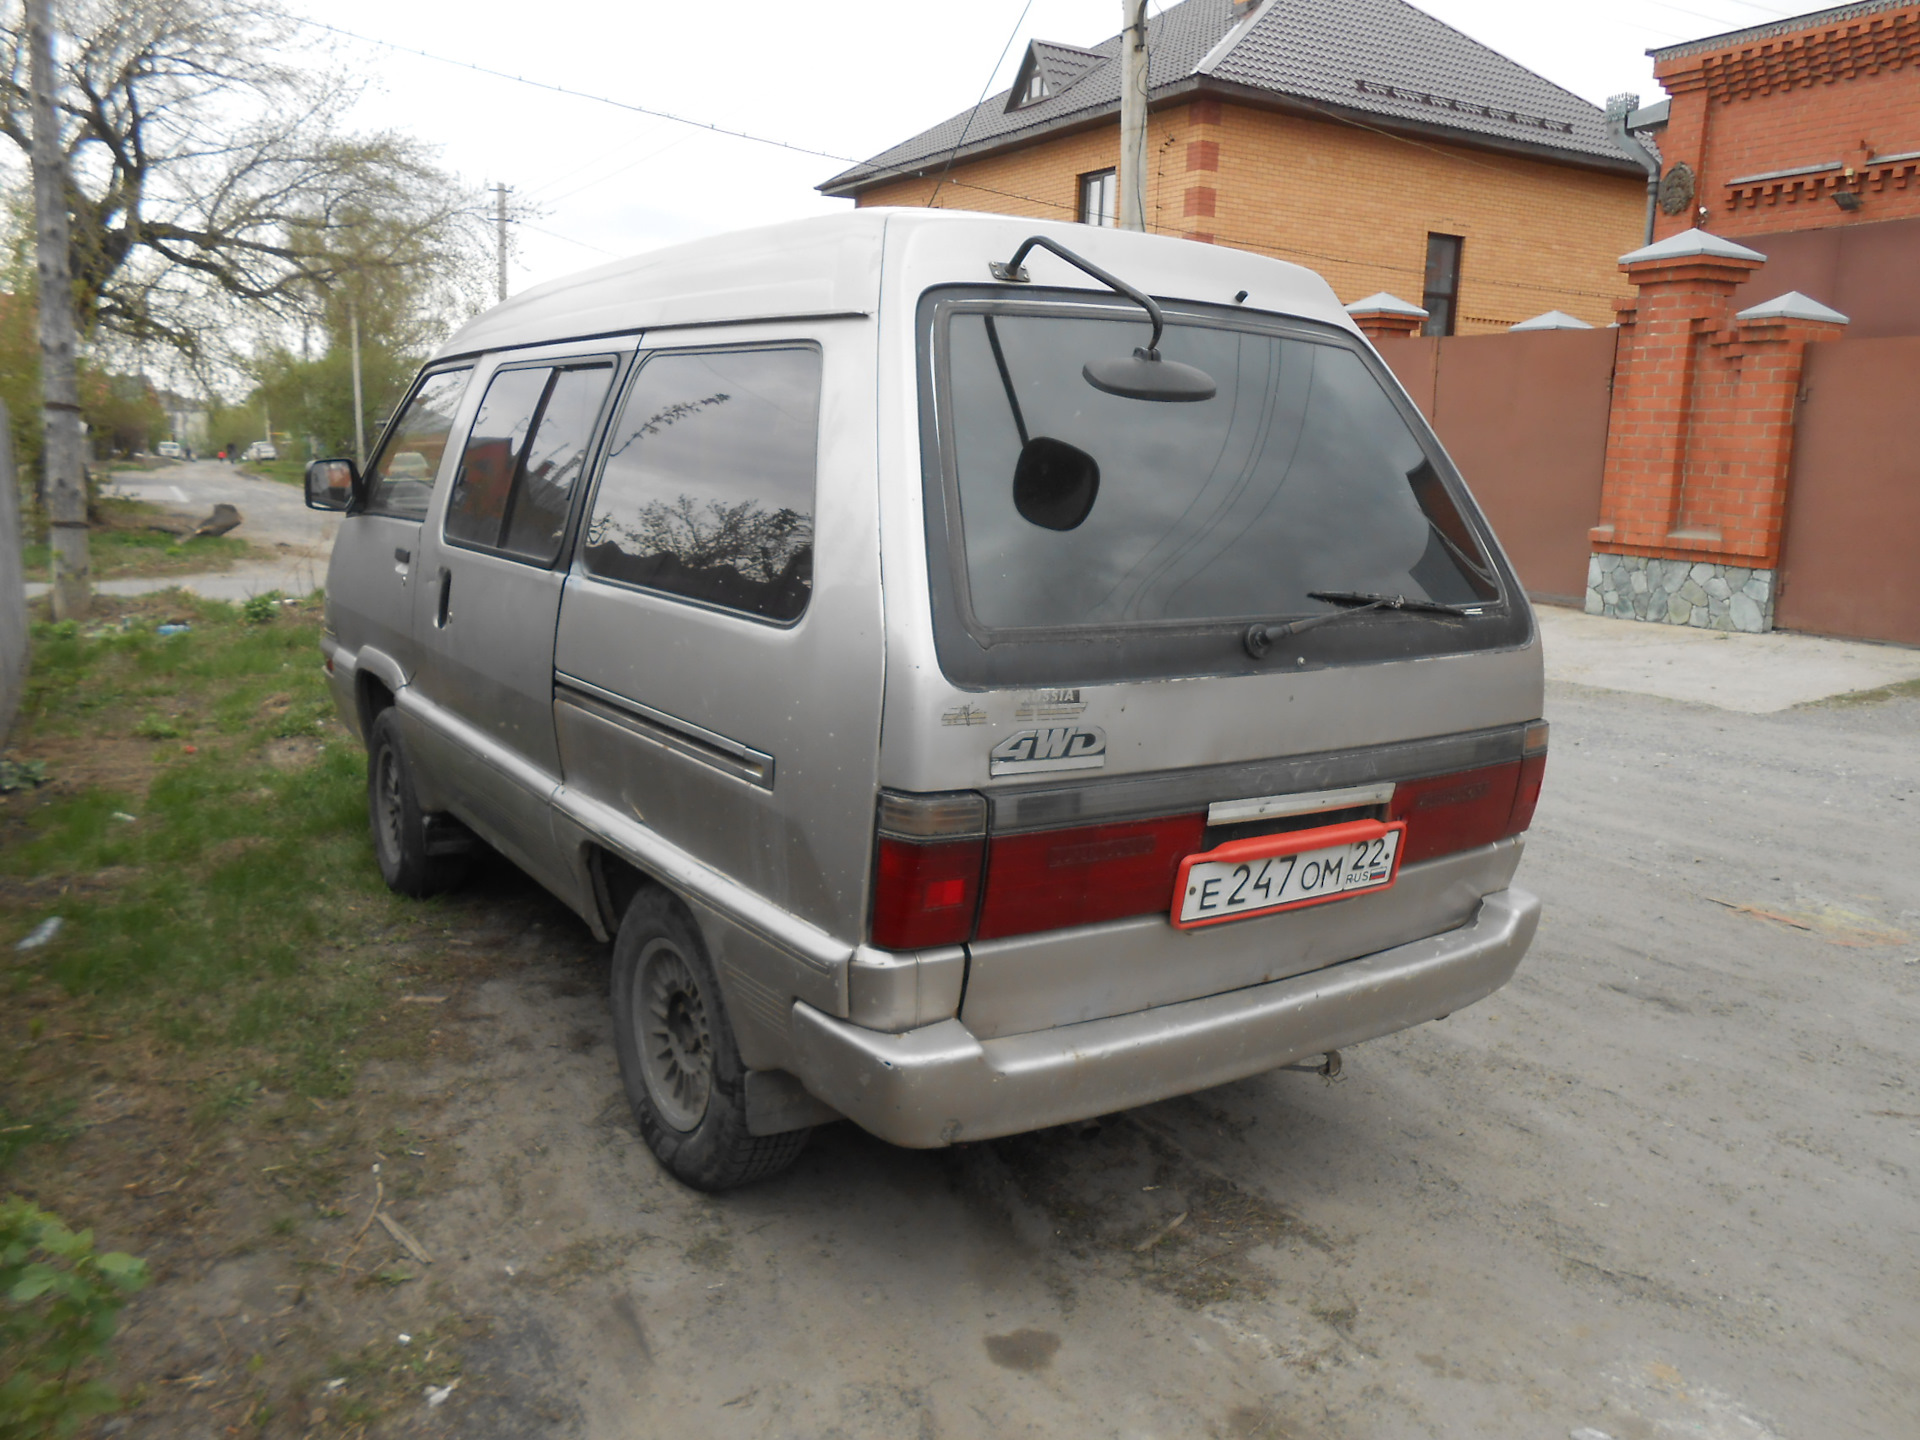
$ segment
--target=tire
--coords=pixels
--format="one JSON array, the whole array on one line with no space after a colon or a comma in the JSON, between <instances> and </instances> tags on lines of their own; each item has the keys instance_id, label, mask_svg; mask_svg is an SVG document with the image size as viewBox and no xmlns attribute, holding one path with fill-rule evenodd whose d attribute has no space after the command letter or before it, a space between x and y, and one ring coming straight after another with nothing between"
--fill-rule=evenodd
<instances>
[{"instance_id":1,"label":"tire","mask_svg":"<svg viewBox=\"0 0 1920 1440\"><path fill-rule=\"evenodd\" d=\"M465 857L449 854L428 854L427 819L418 802L395 710L389 706L376 716L369 737L368 780L369 816L376 856L384 882L396 893L413 898L425 898L456 886L465 873Z\"/></svg>"},{"instance_id":2,"label":"tire","mask_svg":"<svg viewBox=\"0 0 1920 1440\"><path fill-rule=\"evenodd\" d=\"M714 971L699 933L682 907L668 892L650 885L634 897L620 926L612 956L611 989L616 1047L623 1083L641 1135L661 1164L682 1183L703 1192L717 1192L761 1180L787 1168L803 1151L810 1129L757 1137L747 1130L745 1073Z\"/></svg>"}]
</instances>

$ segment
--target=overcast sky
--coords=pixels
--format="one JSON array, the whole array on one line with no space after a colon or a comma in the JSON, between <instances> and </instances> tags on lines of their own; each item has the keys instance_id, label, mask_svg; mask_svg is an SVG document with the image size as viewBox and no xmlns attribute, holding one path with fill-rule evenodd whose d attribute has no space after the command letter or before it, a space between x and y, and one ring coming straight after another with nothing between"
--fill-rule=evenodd
<instances>
[{"instance_id":1,"label":"overcast sky","mask_svg":"<svg viewBox=\"0 0 1920 1440\"><path fill-rule=\"evenodd\" d=\"M968 106L1009 82L1029 37L1089 46L1118 31L1121 0L879 0L612 2L605 0L465 0L459 7L390 0L290 0L300 14L399 45L847 157L864 158ZM444 164L472 182L505 183L534 213L515 227L509 286L514 291L612 258L749 225L845 209L812 188L844 167L841 161L732 138L499 79L337 35L319 35L319 53L369 86L355 118L363 128L401 128L440 146ZM1661 99L1645 50L1797 13L1783 6L1724 0L1421 0L1421 8L1596 104L1621 90Z\"/></svg>"}]
</instances>

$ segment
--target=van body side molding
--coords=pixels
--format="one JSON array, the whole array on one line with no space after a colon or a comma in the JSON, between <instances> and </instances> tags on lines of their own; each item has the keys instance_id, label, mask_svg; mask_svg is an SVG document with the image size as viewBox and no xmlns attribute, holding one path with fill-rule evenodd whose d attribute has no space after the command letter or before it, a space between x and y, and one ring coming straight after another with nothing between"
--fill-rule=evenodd
<instances>
[{"instance_id":1,"label":"van body side molding","mask_svg":"<svg viewBox=\"0 0 1920 1440\"><path fill-rule=\"evenodd\" d=\"M771 792L774 787L775 757L723 735L556 670L555 675L555 702L571 705L654 744L704 764Z\"/></svg>"}]
</instances>

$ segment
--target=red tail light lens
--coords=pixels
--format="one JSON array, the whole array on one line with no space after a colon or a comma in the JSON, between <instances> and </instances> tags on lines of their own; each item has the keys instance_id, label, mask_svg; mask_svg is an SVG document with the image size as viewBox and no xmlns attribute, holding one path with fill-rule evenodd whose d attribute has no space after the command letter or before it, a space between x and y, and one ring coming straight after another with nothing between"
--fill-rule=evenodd
<instances>
[{"instance_id":1,"label":"red tail light lens","mask_svg":"<svg viewBox=\"0 0 1920 1440\"><path fill-rule=\"evenodd\" d=\"M905 950L963 943L972 936L986 847L986 801L976 791L921 794L881 791L877 820L877 858L871 928L871 942L880 948Z\"/></svg>"},{"instance_id":2,"label":"red tail light lens","mask_svg":"<svg viewBox=\"0 0 1920 1440\"><path fill-rule=\"evenodd\" d=\"M873 944L881 948L901 950L964 943L973 932L986 841L981 837L945 842L914 842L883 836L879 839L877 872L871 931Z\"/></svg>"},{"instance_id":3,"label":"red tail light lens","mask_svg":"<svg viewBox=\"0 0 1920 1440\"><path fill-rule=\"evenodd\" d=\"M1543 720L1528 727L1522 759L1484 768L1398 783L1391 806L1391 818L1408 821L1402 864L1411 863L1480 846L1527 830L1542 786L1549 727Z\"/></svg>"},{"instance_id":4,"label":"red tail light lens","mask_svg":"<svg viewBox=\"0 0 1920 1440\"><path fill-rule=\"evenodd\" d=\"M1513 813L1520 768L1519 762L1508 763L1413 781L1398 782L1391 806L1390 818L1408 822L1401 864L1409 864L1489 844L1505 836Z\"/></svg>"},{"instance_id":5,"label":"red tail light lens","mask_svg":"<svg viewBox=\"0 0 1920 1440\"><path fill-rule=\"evenodd\" d=\"M1207 819L1201 813L1136 822L1126 822L994 837L989 846L986 887L976 936L983 940L1171 910L1174 883L1181 861L1201 847Z\"/></svg>"}]
</instances>

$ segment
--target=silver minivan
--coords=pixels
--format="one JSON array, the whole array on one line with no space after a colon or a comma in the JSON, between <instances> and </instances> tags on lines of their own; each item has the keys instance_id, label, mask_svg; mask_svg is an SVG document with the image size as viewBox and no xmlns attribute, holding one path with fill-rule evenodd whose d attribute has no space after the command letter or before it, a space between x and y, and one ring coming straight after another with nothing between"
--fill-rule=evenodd
<instances>
[{"instance_id":1,"label":"silver minivan","mask_svg":"<svg viewBox=\"0 0 1920 1440\"><path fill-rule=\"evenodd\" d=\"M1501 987L1533 938L1539 901L1511 884L1542 780L1547 740L1539 634L1514 573L1435 436L1320 278L1294 264L1166 237L969 213L865 209L662 250L537 288L472 320L426 366L362 475L345 460L309 467L308 503L344 512L328 578L325 662L342 713L367 742L374 847L389 885L414 896L451 886L477 840L497 848L614 942L611 988L620 1067L641 1132L672 1174L703 1190L745 1183L789 1164L814 1125L843 1116L900 1146L934 1147L1070 1122L1227 1082L1447 1015Z\"/></svg>"}]
</instances>

